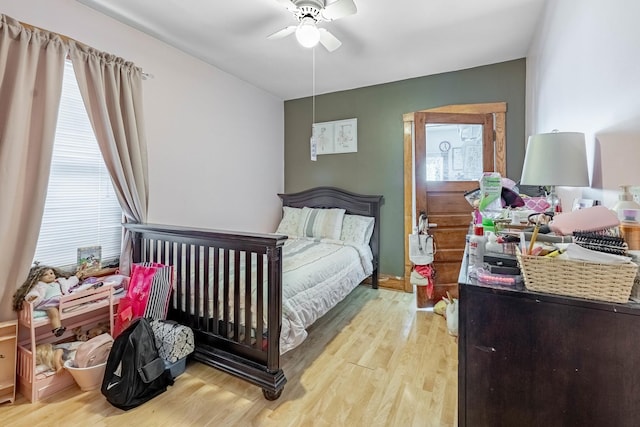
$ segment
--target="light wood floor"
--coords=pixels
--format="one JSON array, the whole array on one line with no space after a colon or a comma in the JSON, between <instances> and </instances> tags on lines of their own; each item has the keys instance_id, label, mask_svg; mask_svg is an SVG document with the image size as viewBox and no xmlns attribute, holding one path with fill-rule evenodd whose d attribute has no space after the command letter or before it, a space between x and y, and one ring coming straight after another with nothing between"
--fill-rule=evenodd
<instances>
[{"instance_id":1,"label":"light wood floor","mask_svg":"<svg viewBox=\"0 0 640 427\"><path fill-rule=\"evenodd\" d=\"M391 426L457 426L457 345L454 338L448 335L444 318L429 312L416 310L415 295L386 289L373 290L366 286L359 286L351 295L309 329L309 337L300 347L284 355L282 366L288 380L281 397L275 401L266 401L259 388L197 362L188 363L186 370L166 392L141 406L126 412L111 406L98 391L83 392L75 386L59 393L42 402L30 403L20 395L14 404L0 405L0 426L171 426Z\"/></svg>"}]
</instances>

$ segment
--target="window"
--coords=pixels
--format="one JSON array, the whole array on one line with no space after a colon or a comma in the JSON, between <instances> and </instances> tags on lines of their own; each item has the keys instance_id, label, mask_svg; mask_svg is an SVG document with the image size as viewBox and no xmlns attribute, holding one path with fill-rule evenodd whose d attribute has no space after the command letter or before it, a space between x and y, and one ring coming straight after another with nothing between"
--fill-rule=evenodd
<instances>
[{"instance_id":1,"label":"window","mask_svg":"<svg viewBox=\"0 0 640 427\"><path fill-rule=\"evenodd\" d=\"M77 260L77 249L82 247L101 246L103 265L105 261L118 258L120 254L122 227L122 212L103 160L81 97L71 62L66 61L63 86L53 152L51 169L43 218L34 260L44 264L59 267L75 267Z\"/></svg>"},{"instance_id":2,"label":"window","mask_svg":"<svg viewBox=\"0 0 640 427\"><path fill-rule=\"evenodd\" d=\"M475 181L481 177L483 170L483 124L463 124L429 123L425 125L426 139L426 181Z\"/></svg>"}]
</instances>

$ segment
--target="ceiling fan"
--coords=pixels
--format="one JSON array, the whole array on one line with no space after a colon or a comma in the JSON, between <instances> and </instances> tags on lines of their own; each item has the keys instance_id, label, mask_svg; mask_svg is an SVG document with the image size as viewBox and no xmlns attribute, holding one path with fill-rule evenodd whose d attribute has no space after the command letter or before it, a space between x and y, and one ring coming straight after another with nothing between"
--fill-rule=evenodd
<instances>
[{"instance_id":1,"label":"ceiling fan","mask_svg":"<svg viewBox=\"0 0 640 427\"><path fill-rule=\"evenodd\" d=\"M331 21L354 14L358 11L353 0L337 0L331 3L327 4L327 0L275 0L279 3L286 7L295 17L299 21L298 25L289 26L272 34L267 37L269 39L279 39L287 36L295 32L298 42L304 47L311 48L320 43L330 52L332 52L341 46L341 42L332 34L327 30L323 28L318 28L317 24L322 21Z\"/></svg>"}]
</instances>

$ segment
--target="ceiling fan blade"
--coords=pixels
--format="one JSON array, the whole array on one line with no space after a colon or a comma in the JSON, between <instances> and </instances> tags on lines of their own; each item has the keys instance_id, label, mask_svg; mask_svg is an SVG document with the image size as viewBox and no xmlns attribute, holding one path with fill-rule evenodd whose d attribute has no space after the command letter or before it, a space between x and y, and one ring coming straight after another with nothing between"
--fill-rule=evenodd
<instances>
[{"instance_id":1,"label":"ceiling fan blade","mask_svg":"<svg viewBox=\"0 0 640 427\"><path fill-rule=\"evenodd\" d=\"M296 10L297 8L297 6L290 0L276 0L277 2L289 10Z\"/></svg>"},{"instance_id":2,"label":"ceiling fan blade","mask_svg":"<svg viewBox=\"0 0 640 427\"><path fill-rule=\"evenodd\" d=\"M268 36L267 39L273 40L283 38L295 32L297 26L289 26L287 27L282 29Z\"/></svg>"},{"instance_id":3,"label":"ceiling fan blade","mask_svg":"<svg viewBox=\"0 0 640 427\"><path fill-rule=\"evenodd\" d=\"M338 0L326 6L325 6L321 13L323 19L328 20L334 20L357 13L357 8L353 0Z\"/></svg>"},{"instance_id":4,"label":"ceiling fan blade","mask_svg":"<svg viewBox=\"0 0 640 427\"><path fill-rule=\"evenodd\" d=\"M327 30L323 28L319 28L320 36L320 43L330 52L334 51L340 47L342 43L332 34Z\"/></svg>"}]
</instances>

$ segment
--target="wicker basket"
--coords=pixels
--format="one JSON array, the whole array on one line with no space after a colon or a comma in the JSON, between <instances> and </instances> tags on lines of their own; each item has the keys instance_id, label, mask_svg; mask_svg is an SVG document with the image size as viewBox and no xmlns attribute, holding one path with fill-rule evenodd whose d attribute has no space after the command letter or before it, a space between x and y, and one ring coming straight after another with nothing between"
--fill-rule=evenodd
<instances>
[{"instance_id":1,"label":"wicker basket","mask_svg":"<svg viewBox=\"0 0 640 427\"><path fill-rule=\"evenodd\" d=\"M617 264L609 264L561 259L551 257L522 255L519 251L516 255L524 278L525 286L528 290L610 302L623 303L628 302L632 286L639 266L632 262Z\"/></svg>"}]
</instances>

